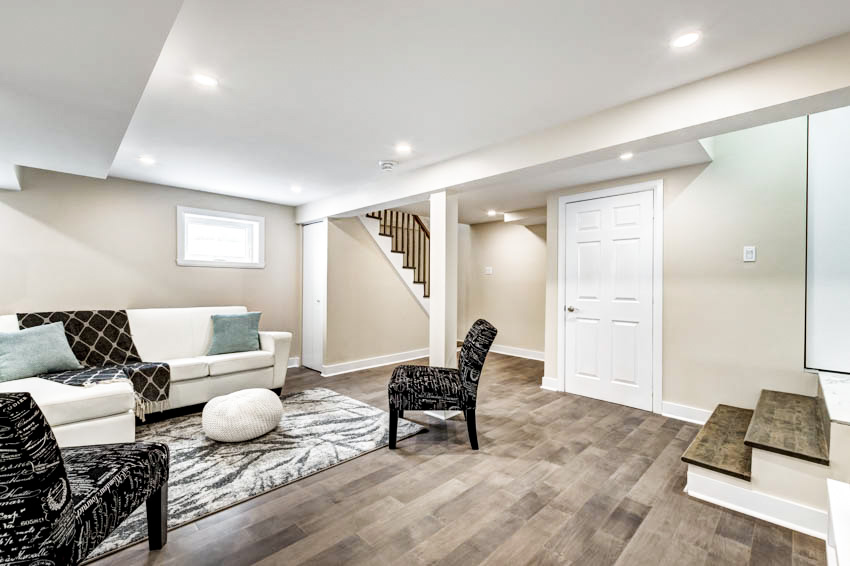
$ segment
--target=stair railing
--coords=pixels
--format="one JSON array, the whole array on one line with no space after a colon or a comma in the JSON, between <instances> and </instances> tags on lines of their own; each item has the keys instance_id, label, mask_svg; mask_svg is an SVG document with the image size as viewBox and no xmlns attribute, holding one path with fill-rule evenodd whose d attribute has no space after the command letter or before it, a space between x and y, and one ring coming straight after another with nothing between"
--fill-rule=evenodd
<instances>
[{"instance_id":1,"label":"stair railing","mask_svg":"<svg viewBox=\"0 0 850 566\"><path fill-rule=\"evenodd\" d=\"M403 268L414 269L414 283L423 285L425 298L430 297L430 232L418 215L391 209L386 209L367 213L367 217L379 220L380 224L379 231L380 235L392 238L391 251L403 254Z\"/></svg>"}]
</instances>

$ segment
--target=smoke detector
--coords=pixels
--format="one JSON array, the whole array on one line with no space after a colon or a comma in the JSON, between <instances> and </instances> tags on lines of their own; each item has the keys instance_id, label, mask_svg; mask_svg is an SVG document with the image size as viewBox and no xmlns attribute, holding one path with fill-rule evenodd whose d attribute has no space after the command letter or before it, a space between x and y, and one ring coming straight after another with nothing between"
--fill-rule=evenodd
<instances>
[{"instance_id":1,"label":"smoke detector","mask_svg":"<svg viewBox=\"0 0 850 566\"><path fill-rule=\"evenodd\" d=\"M385 172L389 172L393 171L396 166L398 165L398 161L388 160L379 160L378 163L380 169Z\"/></svg>"}]
</instances>

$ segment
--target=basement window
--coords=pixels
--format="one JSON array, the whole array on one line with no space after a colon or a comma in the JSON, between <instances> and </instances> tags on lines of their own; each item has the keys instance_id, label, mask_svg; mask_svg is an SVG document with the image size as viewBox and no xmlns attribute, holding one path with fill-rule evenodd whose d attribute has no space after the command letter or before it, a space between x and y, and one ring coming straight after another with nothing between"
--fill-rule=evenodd
<instances>
[{"instance_id":1,"label":"basement window","mask_svg":"<svg viewBox=\"0 0 850 566\"><path fill-rule=\"evenodd\" d=\"M264 268L264 217L177 206L177 231L178 249L177 264L181 266L242 268Z\"/></svg>"}]
</instances>

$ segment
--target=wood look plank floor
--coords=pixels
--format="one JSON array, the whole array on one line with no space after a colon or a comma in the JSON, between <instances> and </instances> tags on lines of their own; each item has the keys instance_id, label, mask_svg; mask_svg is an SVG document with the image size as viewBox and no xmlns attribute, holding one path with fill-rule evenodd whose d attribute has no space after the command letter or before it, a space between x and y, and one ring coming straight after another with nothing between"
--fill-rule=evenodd
<instances>
[{"instance_id":1,"label":"wood look plank floor","mask_svg":"<svg viewBox=\"0 0 850 566\"><path fill-rule=\"evenodd\" d=\"M462 416L445 423L413 411L404 416L426 425L430 431L400 442L397 451L379 450L169 532L167 547L151 553L144 542L97 561L95 565L299 565L346 564L533 565L556 564L597 565L676 565L757 564L805 566L825 563L824 542L685 496L686 465L679 460L698 430L697 426L634 409L577 396L540 390L543 363L490 353L484 369L477 413L480 451L470 450ZM305 369L289 370L285 394L321 385L387 410L386 384L392 368L382 367L325 379Z\"/></svg>"}]
</instances>

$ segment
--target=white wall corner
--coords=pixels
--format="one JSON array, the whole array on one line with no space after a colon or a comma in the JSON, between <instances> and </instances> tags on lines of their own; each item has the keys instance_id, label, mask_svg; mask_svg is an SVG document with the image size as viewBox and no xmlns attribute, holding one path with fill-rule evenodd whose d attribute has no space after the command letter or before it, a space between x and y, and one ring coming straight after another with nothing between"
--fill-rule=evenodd
<instances>
[{"instance_id":1,"label":"white wall corner","mask_svg":"<svg viewBox=\"0 0 850 566\"><path fill-rule=\"evenodd\" d=\"M427 316L430 316L430 303L428 298L424 294L424 285L414 283L414 270L404 268L402 254L392 252L392 238L380 235L380 223L377 219L369 218L364 215L358 215L358 218L366 230L371 236L387 260L393 267L399 277L416 300Z\"/></svg>"},{"instance_id":2,"label":"white wall corner","mask_svg":"<svg viewBox=\"0 0 850 566\"><path fill-rule=\"evenodd\" d=\"M20 166L8 163L0 163L0 189L16 191L20 191L22 188L20 180L22 175L21 167Z\"/></svg>"},{"instance_id":3,"label":"white wall corner","mask_svg":"<svg viewBox=\"0 0 850 566\"><path fill-rule=\"evenodd\" d=\"M546 390L560 392L564 391L561 380L557 378L549 377L544 376L542 379L541 388Z\"/></svg>"},{"instance_id":4,"label":"white wall corner","mask_svg":"<svg viewBox=\"0 0 850 566\"><path fill-rule=\"evenodd\" d=\"M299 367L300 365L300 357L296 356L294 357L290 357L288 360L288 368L292 368Z\"/></svg>"},{"instance_id":5,"label":"white wall corner","mask_svg":"<svg viewBox=\"0 0 850 566\"><path fill-rule=\"evenodd\" d=\"M713 161L714 159L714 137L709 137L707 138L703 138L698 140L699 144L700 144L710 160Z\"/></svg>"}]
</instances>

